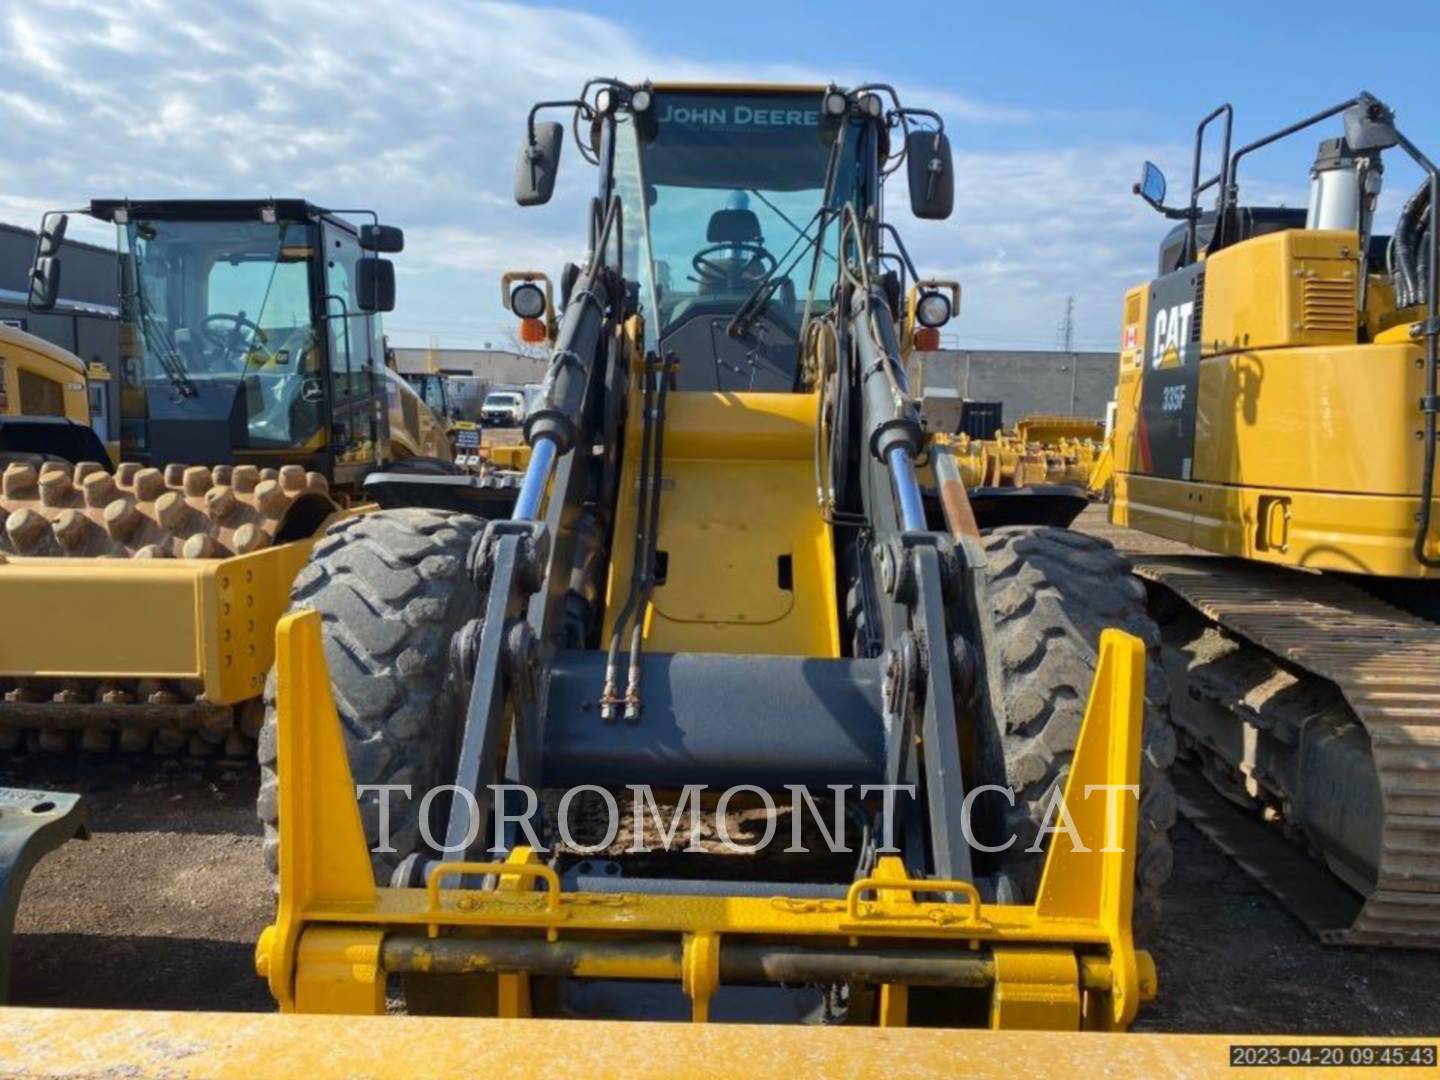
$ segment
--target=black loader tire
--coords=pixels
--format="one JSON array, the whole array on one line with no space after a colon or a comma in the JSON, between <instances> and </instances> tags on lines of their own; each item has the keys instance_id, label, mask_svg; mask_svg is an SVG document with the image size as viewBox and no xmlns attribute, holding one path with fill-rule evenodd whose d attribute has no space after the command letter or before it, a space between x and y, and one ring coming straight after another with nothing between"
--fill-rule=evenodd
<instances>
[{"instance_id":1,"label":"black loader tire","mask_svg":"<svg viewBox=\"0 0 1440 1080\"><path fill-rule=\"evenodd\" d=\"M1096 665L1100 632L1110 626L1138 636L1148 649L1134 923L1138 931L1157 923L1161 893L1174 863L1168 832L1176 817L1176 797L1169 773L1176 754L1176 739L1170 724L1158 629L1147 613L1145 588L1107 541L1068 529L1045 526L1013 526L993 529L983 536L990 572L990 598L1004 687L1006 730L1002 733L1007 781L1016 794L1015 806L1007 811L1007 834L1018 837L1006 857L1005 869L1016 879L1027 899L1033 899L1043 867L1044 853L1027 853L1039 831L1053 789L1066 781Z\"/></svg>"},{"instance_id":2,"label":"black loader tire","mask_svg":"<svg viewBox=\"0 0 1440 1080\"><path fill-rule=\"evenodd\" d=\"M459 740L460 686L449 661L451 637L483 609L483 596L467 575L467 555L485 521L472 515L407 507L358 515L335 523L319 541L291 587L291 610L307 608L320 612L326 657L355 784L411 784L412 798L393 792L389 805L389 853L378 852L379 795L372 792L360 799L361 815L378 882L386 885L396 864L420 845L419 801L432 786L450 783ZM256 809L265 831L265 860L273 875L278 872L277 777L275 769L275 686L273 669L265 690L266 717L257 745L262 778Z\"/></svg>"}]
</instances>

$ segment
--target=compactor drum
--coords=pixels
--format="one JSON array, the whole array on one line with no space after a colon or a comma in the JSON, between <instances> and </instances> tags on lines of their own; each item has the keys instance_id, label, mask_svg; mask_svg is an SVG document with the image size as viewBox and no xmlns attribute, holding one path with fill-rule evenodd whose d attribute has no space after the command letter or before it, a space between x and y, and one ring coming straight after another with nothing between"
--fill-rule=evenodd
<instances>
[{"instance_id":1,"label":"compactor drum","mask_svg":"<svg viewBox=\"0 0 1440 1080\"><path fill-rule=\"evenodd\" d=\"M93 461L73 465L50 460L38 468L14 462L0 475L0 515L5 523L0 555L19 557L5 567L6 582L43 602L44 575L57 571L56 589L64 590L71 570L110 569L94 560L139 559L227 560L308 537L338 510L323 476L294 466L263 471L252 465L155 469L125 462L112 474ZM25 741L45 750L65 750L76 742L87 751L152 749L163 754L186 749L196 755L249 753L262 718L257 695L235 707L207 696L204 671L176 679L165 669L95 678L48 677L48 668L21 658L18 639L6 653L8 670L33 670L37 674L0 674L0 747L13 748ZM115 612L139 632L155 612L139 594L132 609ZM6 636L30 636L29 652L43 648L43 634L34 625L13 627ZM88 662L114 668L115 641ZM81 559L79 566L49 567L38 559ZM51 621L64 617L63 603L49 609ZM103 604L108 594L102 583L91 598Z\"/></svg>"},{"instance_id":2,"label":"compactor drum","mask_svg":"<svg viewBox=\"0 0 1440 1080\"><path fill-rule=\"evenodd\" d=\"M565 267L558 291L535 272L516 273L507 305L552 352L542 398L526 412L524 477L509 514L458 513L451 496L473 490L477 477L424 477L432 498L331 524L295 580L291 612L279 624L273 703L261 740L261 813L278 879L278 914L257 948L257 966L285 1011L385 1013L389 986L409 1009L515 1018L563 1015L997 1027L1124 1028L1154 989L1153 966L1132 940L1132 918L1153 915L1170 865L1172 739L1160 697L1146 705L1147 652L1159 645L1140 587L1108 545L1041 522L1064 514L1050 488L1014 488L996 503L972 502L948 445L928 439L903 372L908 350L949 318L958 285L921 279L881 209L884 179L904 169L916 218L948 217L955 177L940 116L903 105L892 88L651 86L595 79L570 103L578 152L599 169L586 265ZM567 126L537 119L532 109L515 181L522 206L549 201ZM920 462L934 468L930 491L916 481Z\"/></svg>"},{"instance_id":3,"label":"compactor drum","mask_svg":"<svg viewBox=\"0 0 1440 1080\"><path fill-rule=\"evenodd\" d=\"M1188 206L1166 206L1164 177L1148 162L1137 192L1178 225L1161 244L1159 278L1126 294L1115 427L1112 520L1210 553L1138 557L1163 634L1174 716L1183 741L1221 801L1207 797L1203 781L1184 797L1195 821L1329 942L1435 947L1440 941L1440 704L1435 673L1440 654L1440 547L1431 524L1435 479L1437 395L1437 177L1434 165L1402 134L1389 107L1365 93L1231 152L1231 107L1215 109L1198 127ZM1338 118L1343 133L1320 142L1308 210L1250 206L1239 201L1241 159L1289 135ZM1373 219L1384 173L1382 154L1398 150L1425 171L1425 180L1401 210L1392 235L1377 235ZM1219 132L1220 172L1202 180L1201 150ZM1200 210L1200 196L1214 188L1216 209Z\"/></svg>"}]
</instances>

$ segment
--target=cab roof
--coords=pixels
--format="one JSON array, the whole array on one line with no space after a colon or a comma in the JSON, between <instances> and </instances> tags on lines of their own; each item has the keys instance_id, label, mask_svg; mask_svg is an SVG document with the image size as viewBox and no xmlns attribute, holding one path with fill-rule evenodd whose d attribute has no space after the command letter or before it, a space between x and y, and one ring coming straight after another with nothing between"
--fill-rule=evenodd
<instances>
[{"instance_id":1,"label":"cab roof","mask_svg":"<svg viewBox=\"0 0 1440 1080\"><path fill-rule=\"evenodd\" d=\"M9 346L28 350L60 364L70 369L76 374L83 377L87 370L85 363L76 355L45 339L11 326L0 324L0 346Z\"/></svg>"},{"instance_id":2,"label":"cab roof","mask_svg":"<svg viewBox=\"0 0 1440 1080\"><path fill-rule=\"evenodd\" d=\"M772 93L781 94L812 95L817 96L825 92L829 87L817 84L750 83L668 81L653 83L653 89L658 92Z\"/></svg>"},{"instance_id":3,"label":"cab roof","mask_svg":"<svg viewBox=\"0 0 1440 1080\"><path fill-rule=\"evenodd\" d=\"M91 201L89 211L91 216L104 221L114 221L116 212L123 209L138 218L192 221L227 220L244 220L258 217L262 209L274 208L278 220L302 222L332 216L331 211L302 199L285 198L279 199L96 199Z\"/></svg>"}]
</instances>

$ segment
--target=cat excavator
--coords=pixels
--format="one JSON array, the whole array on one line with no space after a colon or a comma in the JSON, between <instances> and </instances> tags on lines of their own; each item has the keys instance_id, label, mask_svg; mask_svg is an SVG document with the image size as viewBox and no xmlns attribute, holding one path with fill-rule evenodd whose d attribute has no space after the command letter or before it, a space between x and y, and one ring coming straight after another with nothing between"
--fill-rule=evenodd
<instances>
[{"instance_id":1,"label":"cat excavator","mask_svg":"<svg viewBox=\"0 0 1440 1080\"><path fill-rule=\"evenodd\" d=\"M1188 815L1326 941L1360 945L1440 946L1440 590L1440 542L1432 528L1437 432L1437 168L1402 131L1388 105L1364 93L1232 150L1232 106L1213 110L1197 127L1188 200L1167 206L1163 173L1147 162L1136 193L1176 224L1160 244L1159 276L1125 295L1115 431L1112 522L1189 545L1188 553L1136 557L1162 631L1174 721L1207 784L1182 791ZM1253 206L1241 199L1240 167L1251 155L1321 124L1333 125L1316 149L1308 207ZM1407 158L1425 174L1387 236L1374 223L1387 158ZM1202 158L1219 140L1218 172L1202 176ZM1213 210L1199 207L1207 191L1216 195Z\"/></svg>"}]
</instances>

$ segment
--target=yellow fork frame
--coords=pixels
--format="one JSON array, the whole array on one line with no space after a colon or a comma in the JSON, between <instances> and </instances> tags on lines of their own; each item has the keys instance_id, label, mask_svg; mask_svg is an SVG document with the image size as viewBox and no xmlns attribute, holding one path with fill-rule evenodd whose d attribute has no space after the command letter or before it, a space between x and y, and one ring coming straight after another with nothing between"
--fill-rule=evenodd
<instances>
[{"instance_id":1,"label":"yellow fork frame","mask_svg":"<svg viewBox=\"0 0 1440 1080\"><path fill-rule=\"evenodd\" d=\"M385 1012L384 942L387 934L407 933L407 942L459 935L482 955L485 942L499 937L574 942L583 955L577 976L679 980L691 1000L693 1020L704 1021L719 978L720 944L729 935L846 947L946 942L990 959L992 1028L1123 1030L1157 988L1149 954L1134 948L1131 925L1138 798L1110 796L1122 784L1138 792L1145 656L1140 640L1113 629L1102 634L1099 664L1064 793L1076 834L1055 832L1034 905L986 904L969 883L908 879L899 859L883 857L872 877L853 883L845 899L561 893L557 876L528 848L514 850L505 864L437 867L425 888L382 888L375 885L323 652L318 614L306 611L286 615L277 627L279 819L279 899L275 918L256 944L256 968L285 1012L375 1014ZM502 1017L530 1016L528 976L499 974L497 1012ZM906 1023L906 986L882 985L878 1011L882 1026ZM617 959L603 944L636 937L662 945L642 961ZM470 872L500 874L501 887L490 892L445 887L444 878ZM960 902L916 901L915 892L961 893Z\"/></svg>"}]
</instances>

